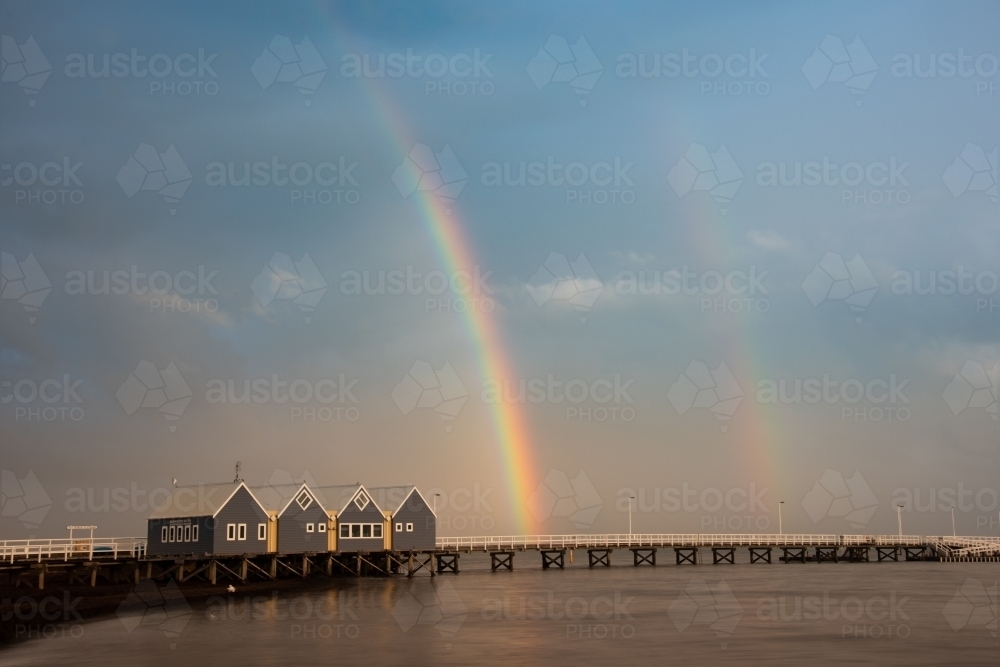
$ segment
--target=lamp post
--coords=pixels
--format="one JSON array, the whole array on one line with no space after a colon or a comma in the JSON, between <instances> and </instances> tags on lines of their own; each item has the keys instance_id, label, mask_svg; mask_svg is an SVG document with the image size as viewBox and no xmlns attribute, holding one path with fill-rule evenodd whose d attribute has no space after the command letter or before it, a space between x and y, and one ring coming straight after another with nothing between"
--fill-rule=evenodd
<instances>
[{"instance_id":1,"label":"lamp post","mask_svg":"<svg viewBox=\"0 0 1000 667\"><path fill-rule=\"evenodd\" d=\"M784 503L784 501L779 501L779 534L783 534L782 515L782 507L781 507Z\"/></svg>"},{"instance_id":2,"label":"lamp post","mask_svg":"<svg viewBox=\"0 0 1000 667\"><path fill-rule=\"evenodd\" d=\"M436 506L437 498L441 496L441 494L440 493L436 493L434 494L433 507L433 511L436 517Z\"/></svg>"},{"instance_id":3,"label":"lamp post","mask_svg":"<svg viewBox=\"0 0 1000 667\"><path fill-rule=\"evenodd\" d=\"M897 505L898 530L898 534L901 538L902 535L901 520L901 511L904 505L898 504Z\"/></svg>"},{"instance_id":4,"label":"lamp post","mask_svg":"<svg viewBox=\"0 0 1000 667\"><path fill-rule=\"evenodd\" d=\"M629 535L631 538L632 532L632 501L635 499L635 495L630 495L629 500Z\"/></svg>"},{"instance_id":5,"label":"lamp post","mask_svg":"<svg viewBox=\"0 0 1000 667\"><path fill-rule=\"evenodd\" d=\"M954 512L955 508L953 505L951 509L951 513L953 532L953 537L957 536L956 535L955 518Z\"/></svg>"}]
</instances>

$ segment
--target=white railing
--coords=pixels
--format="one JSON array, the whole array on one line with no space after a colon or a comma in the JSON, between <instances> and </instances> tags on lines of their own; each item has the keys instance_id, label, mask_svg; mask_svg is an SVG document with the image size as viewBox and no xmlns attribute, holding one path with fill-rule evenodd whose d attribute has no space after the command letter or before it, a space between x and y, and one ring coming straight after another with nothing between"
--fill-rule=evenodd
<instances>
[{"instance_id":1,"label":"white railing","mask_svg":"<svg viewBox=\"0 0 1000 667\"><path fill-rule=\"evenodd\" d=\"M485 551L578 548L624 548L669 547L787 546L844 546L843 536L830 535L782 534L637 534L552 535L455 537L439 537L436 542L437 548L459 551ZM853 541L848 544L876 544L875 536L860 536L866 541ZM920 537L910 538L905 535L903 539L913 539L920 543Z\"/></svg>"},{"instance_id":2,"label":"white railing","mask_svg":"<svg viewBox=\"0 0 1000 667\"><path fill-rule=\"evenodd\" d=\"M950 556L967 556L1000 554L1000 537L986 536L930 536L925 539L938 550L946 553Z\"/></svg>"},{"instance_id":3,"label":"white railing","mask_svg":"<svg viewBox=\"0 0 1000 667\"><path fill-rule=\"evenodd\" d=\"M126 537L124 538L76 538L13 540L0 540L0 562L6 561L13 563L16 558L36 560L58 560L111 558L116 559L123 556L138 558L144 557L146 553L147 538Z\"/></svg>"}]
</instances>

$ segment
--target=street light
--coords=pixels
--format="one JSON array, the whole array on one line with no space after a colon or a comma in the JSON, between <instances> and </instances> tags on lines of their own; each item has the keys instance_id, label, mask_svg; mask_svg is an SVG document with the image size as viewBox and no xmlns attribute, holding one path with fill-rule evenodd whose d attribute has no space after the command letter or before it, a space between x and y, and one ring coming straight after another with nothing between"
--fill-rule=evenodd
<instances>
[{"instance_id":1,"label":"street light","mask_svg":"<svg viewBox=\"0 0 1000 667\"><path fill-rule=\"evenodd\" d=\"M635 495L630 495L629 500L629 535L631 538L632 532L632 502L635 498Z\"/></svg>"},{"instance_id":2,"label":"street light","mask_svg":"<svg viewBox=\"0 0 1000 667\"><path fill-rule=\"evenodd\" d=\"M897 504L898 531L898 535L901 537L902 536L901 519L901 511L904 505L900 504Z\"/></svg>"},{"instance_id":3,"label":"street light","mask_svg":"<svg viewBox=\"0 0 1000 667\"><path fill-rule=\"evenodd\" d=\"M782 509L781 507L784 503L784 501L779 501L779 534L783 534L782 515Z\"/></svg>"},{"instance_id":4,"label":"street light","mask_svg":"<svg viewBox=\"0 0 1000 667\"><path fill-rule=\"evenodd\" d=\"M434 494L433 505L433 511L436 517L436 506L437 498L441 496L441 494L440 493L436 493Z\"/></svg>"},{"instance_id":5,"label":"street light","mask_svg":"<svg viewBox=\"0 0 1000 667\"><path fill-rule=\"evenodd\" d=\"M955 517L954 512L955 508L953 505L951 508L951 513L953 532L953 537L957 536L956 535L955 521Z\"/></svg>"}]
</instances>

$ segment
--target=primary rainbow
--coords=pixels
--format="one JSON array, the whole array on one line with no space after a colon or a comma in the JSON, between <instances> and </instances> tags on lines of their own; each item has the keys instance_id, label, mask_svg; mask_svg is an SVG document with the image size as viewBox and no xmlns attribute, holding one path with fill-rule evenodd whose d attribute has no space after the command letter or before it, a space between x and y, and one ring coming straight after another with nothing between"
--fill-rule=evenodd
<instances>
[{"instance_id":1,"label":"primary rainbow","mask_svg":"<svg viewBox=\"0 0 1000 667\"><path fill-rule=\"evenodd\" d=\"M529 497L533 488L540 480L535 471L533 452L526 419L519 404L498 401L487 403L493 427L493 434L502 462L515 530L521 534L534 533L535 523L529 511ZM452 275L459 271L474 275L477 264L473 247L468 238L458 211L454 206L449 211L435 193L419 189L410 196L416 203L425 226L434 243L434 248L445 270ZM462 314L469 338L474 347L480 379L516 377L504 346L500 328L493 314L469 306ZM362 80L397 152L398 165L406 157L415 142L404 126L402 113L394 110L393 102L372 78Z\"/></svg>"}]
</instances>

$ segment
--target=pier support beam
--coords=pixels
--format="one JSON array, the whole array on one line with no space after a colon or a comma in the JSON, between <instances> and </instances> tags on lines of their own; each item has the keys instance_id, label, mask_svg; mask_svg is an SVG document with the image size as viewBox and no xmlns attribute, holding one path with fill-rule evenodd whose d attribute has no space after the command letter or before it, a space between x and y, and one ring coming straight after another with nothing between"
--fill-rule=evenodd
<instances>
[{"instance_id":1,"label":"pier support beam","mask_svg":"<svg viewBox=\"0 0 1000 667\"><path fill-rule=\"evenodd\" d=\"M657 549L653 548L632 548L631 550L633 554L633 563L635 567L645 564L656 566L656 557Z\"/></svg>"},{"instance_id":2,"label":"pier support beam","mask_svg":"<svg viewBox=\"0 0 1000 667\"><path fill-rule=\"evenodd\" d=\"M772 563L771 547L749 547L750 563L753 564L760 562Z\"/></svg>"},{"instance_id":3,"label":"pier support beam","mask_svg":"<svg viewBox=\"0 0 1000 667\"><path fill-rule=\"evenodd\" d=\"M816 560L818 563L827 562L838 562L838 548L834 546L835 547L816 547Z\"/></svg>"},{"instance_id":4,"label":"pier support beam","mask_svg":"<svg viewBox=\"0 0 1000 667\"><path fill-rule=\"evenodd\" d=\"M543 570L546 570L553 566L564 569L565 565L565 550L542 550L541 552Z\"/></svg>"},{"instance_id":5,"label":"pier support beam","mask_svg":"<svg viewBox=\"0 0 1000 667\"><path fill-rule=\"evenodd\" d=\"M449 572L456 574L460 573L459 572L458 562L459 558L459 553L442 553L436 554L436 568L437 574L441 574Z\"/></svg>"},{"instance_id":6,"label":"pier support beam","mask_svg":"<svg viewBox=\"0 0 1000 667\"><path fill-rule=\"evenodd\" d=\"M698 547L674 547L676 564L681 565L685 563L696 565L698 558Z\"/></svg>"},{"instance_id":7,"label":"pier support beam","mask_svg":"<svg viewBox=\"0 0 1000 667\"><path fill-rule=\"evenodd\" d=\"M588 549L588 555L589 567L592 568L599 565L610 567L610 557L612 550L610 549Z\"/></svg>"},{"instance_id":8,"label":"pier support beam","mask_svg":"<svg viewBox=\"0 0 1000 667\"><path fill-rule=\"evenodd\" d=\"M845 548L844 557L850 562L869 562L870 559L868 546L853 546Z\"/></svg>"},{"instance_id":9,"label":"pier support beam","mask_svg":"<svg viewBox=\"0 0 1000 667\"><path fill-rule=\"evenodd\" d=\"M924 560L926 556L925 547L921 546L922 547L904 547L906 561L919 561Z\"/></svg>"},{"instance_id":10,"label":"pier support beam","mask_svg":"<svg viewBox=\"0 0 1000 667\"><path fill-rule=\"evenodd\" d=\"M876 547L877 562L881 562L884 560L890 560L897 563L899 559L899 548L894 546L892 547Z\"/></svg>"},{"instance_id":11,"label":"pier support beam","mask_svg":"<svg viewBox=\"0 0 1000 667\"><path fill-rule=\"evenodd\" d=\"M807 555L807 547L781 547L783 552L782 562L788 563L794 561L805 563Z\"/></svg>"},{"instance_id":12,"label":"pier support beam","mask_svg":"<svg viewBox=\"0 0 1000 667\"><path fill-rule=\"evenodd\" d=\"M513 562L514 552L491 552L491 568L494 572L501 568L511 571L513 570Z\"/></svg>"},{"instance_id":13,"label":"pier support beam","mask_svg":"<svg viewBox=\"0 0 1000 667\"><path fill-rule=\"evenodd\" d=\"M718 547L712 547L713 560L713 564L718 564L722 563L735 564L735 548L731 547L720 548Z\"/></svg>"}]
</instances>

